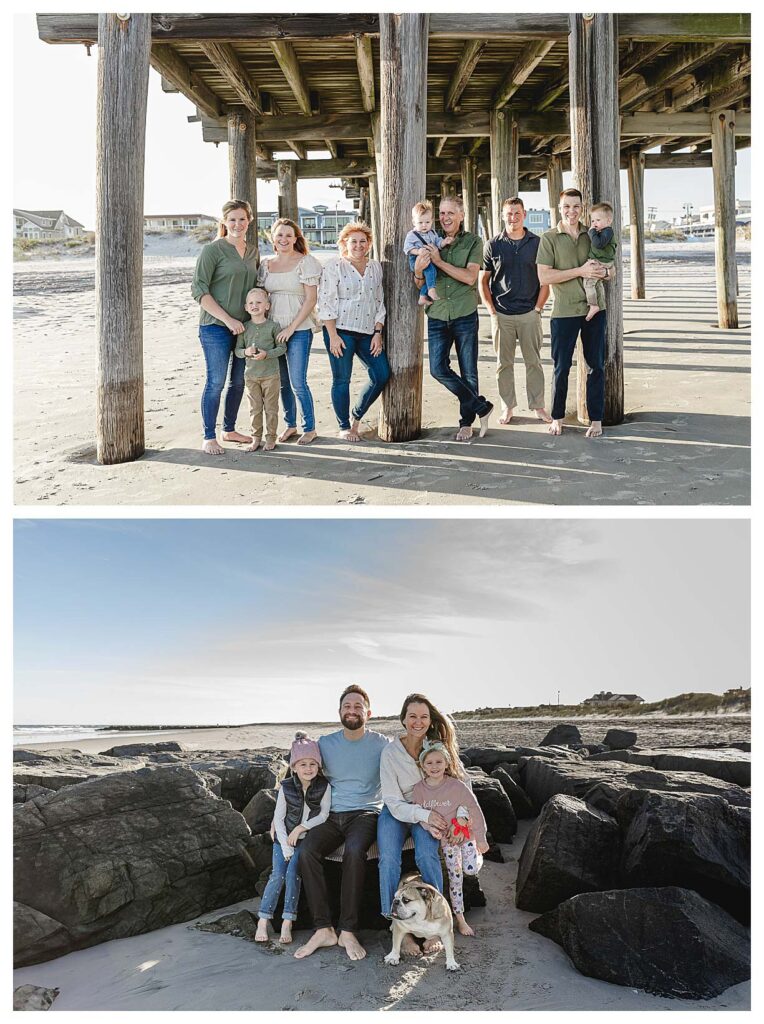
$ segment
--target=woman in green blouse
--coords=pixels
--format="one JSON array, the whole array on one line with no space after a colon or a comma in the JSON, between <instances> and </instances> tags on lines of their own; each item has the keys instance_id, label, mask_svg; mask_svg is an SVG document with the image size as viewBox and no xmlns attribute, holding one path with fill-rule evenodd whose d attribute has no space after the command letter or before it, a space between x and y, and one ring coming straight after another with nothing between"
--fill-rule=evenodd
<instances>
[{"instance_id":1,"label":"woman in green blouse","mask_svg":"<svg viewBox=\"0 0 764 1024\"><path fill-rule=\"evenodd\" d=\"M241 333L249 316L245 310L245 295L256 284L258 253L257 246L247 245L246 234L253 217L249 203L242 200L231 200L224 205L218 239L204 246L198 258L192 285L193 298L201 304L199 334L206 364L206 380L201 402L204 436L202 450L209 454L221 455L224 451L217 439L217 419L222 391L227 382L223 421L223 440L249 444L252 438L236 431L236 420L244 389L244 361L233 358L237 335Z\"/></svg>"}]
</instances>

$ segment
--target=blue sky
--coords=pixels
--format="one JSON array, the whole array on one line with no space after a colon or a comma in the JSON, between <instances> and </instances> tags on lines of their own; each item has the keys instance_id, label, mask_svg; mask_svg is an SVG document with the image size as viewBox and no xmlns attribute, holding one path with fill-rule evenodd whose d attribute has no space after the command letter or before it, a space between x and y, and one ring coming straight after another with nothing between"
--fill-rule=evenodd
<instances>
[{"instance_id":1,"label":"blue sky","mask_svg":"<svg viewBox=\"0 0 764 1024\"><path fill-rule=\"evenodd\" d=\"M320 720L332 716L336 695L350 680L366 686L378 714L393 714L408 691L424 690L448 710L556 701L576 703L600 688L637 693L649 700L689 690L718 692L750 682L749 525L743 520L237 520L17 520L15 526L15 718L16 723L187 724Z\"/></svg>"},{"instance_id":2,"label":"blue sky","mask_svg":"<svg viewBox=\"0 0 764 1024\"><path fill-rule=\"evenodd\" d=\"M14 17L14 206L29 209L62 209L92 229L95 209L95 116L97 47L88 58L84 47L46 44L38 39L34 14L21 14ZM188 124L187 116L196 112L189 101L180 95L162 93L159 76L152 70L149 79L145 192L146 214L199 212L215 215L228 195L228 147L202 143L200 124ZM682 213L685 201L698 207L714 204L711 168L645 172L645 208L657 206L659 218L669 219ZM310 207L320 203L350 208L343 192L323 180L298 183L299 205ZM751 199L750 149L738 151L736 197ZM258 208L276 210L277 184L258 182ZM522 194L528 208L540 208L547 205L546 185L542 180L542 191ZM621 175L621 205L629 206L625 170ZM565 185L571 184L570 175L565 175Z\"/></svg>"}]
</instances>

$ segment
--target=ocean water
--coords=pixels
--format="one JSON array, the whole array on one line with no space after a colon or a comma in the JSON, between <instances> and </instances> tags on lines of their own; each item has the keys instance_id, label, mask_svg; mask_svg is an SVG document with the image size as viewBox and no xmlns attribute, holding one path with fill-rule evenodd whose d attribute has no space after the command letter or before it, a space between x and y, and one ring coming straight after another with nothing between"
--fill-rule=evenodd
<instances>
[{"instance_id":1,"label":"ocean water","mask_svg":"<svg viewBox=\"0 0 764 1024\"><path fill-rule=\"evenodd\" d=\"M119 732L112 730L107 730L105 726L87 725L44 725L25 724L13 726L13 746L24 746L28 744L59 743L70 743L101 736L107 740L138 736L150 736L159 734L161 730L151 731L127 731Z\"/></svg>"}]
</instances>

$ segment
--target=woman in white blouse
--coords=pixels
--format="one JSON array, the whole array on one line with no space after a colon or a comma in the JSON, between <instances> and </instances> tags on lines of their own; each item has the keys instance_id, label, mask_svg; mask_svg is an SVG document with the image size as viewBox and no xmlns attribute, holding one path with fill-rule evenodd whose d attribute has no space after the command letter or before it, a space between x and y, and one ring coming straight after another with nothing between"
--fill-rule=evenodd
<instances>
[{"instance_id":1,"label":"woman in white blouse","mask_svg":"<svg viewBox=\"0 0 764 1024\"><path fill-rule=\"evenodd\" d=\"M272 226L269 234L274 247L274 254L261 262L258 275L258 284L266 289L270 297L271 306L270 317L282 327L277 340L288 343L286 354L280 358L281 396L286 427L278 438L282 443L297 434L296 417L297 413L296 402L300 405L303 432L296 443L303 445L311 443L316 437L313 397L307 382L307 373L313 333L320 329L314 313L322 268L317 259L309 253L307 242L298 224L288 218L278 218Z\"/></svg>"},{"instance_id":2,"label":"woman in white blouse","mask_svg":"<svg viewBox=\"0 0 764 1024\"><path fill-rule=\"evenodd\" d=\"M340 436L353 443L360 440L359 430L362 418L381 393L390 376L389 366L384 350L382 332L386 315L382 287L382 268L379 262L368 258L372 237L370 229L363 222L352 222L344 226L338 237L340 256L325 265L318 290L317 316L323 323L323 334L332 373L331 401L340 427ZM358 357L367 369L368 380L351 413L350 406L350 385L354 356Z\"/></svg>"}]
</instances>

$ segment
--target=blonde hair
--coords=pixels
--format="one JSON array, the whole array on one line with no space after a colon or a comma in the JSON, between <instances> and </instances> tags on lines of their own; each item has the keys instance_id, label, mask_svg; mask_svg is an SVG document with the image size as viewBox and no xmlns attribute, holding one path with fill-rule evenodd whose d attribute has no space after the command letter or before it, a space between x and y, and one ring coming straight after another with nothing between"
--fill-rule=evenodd
<instances>
[{"instance_id":1,"label":"blonde hair","mask_svg":"<svg viewBox=\"0 0 764 1024\"><path fill-rule=\"evenodd\" d=\"M295 237L294 250L304 255L308 253L309 249L307 240L301 230L300 226L293 220L289 218L281 217L274 221L270 228L268 233L271 241L273 243L274 236L276 229L280 226L290 227L294 231Z\"/></svg>"},{"instance_id":2,"label":"blonde hair","mask_svg":"<svg viewBox=\"0 0 764 1024\"><path fill-rule=\"evenodd\" d=\"M609 203L605 202L599 202L592 205L590 209L590 213L600 210L612 217L614 216L614 212L613 208Z\"/></svg>"},{"instance_id":3,"label":"blonde hair","mask_svg":"<svg viewBox=\"0 0 764 1024\"><path fill-rule=\"evenodd\" d=\"M426 199L416 203L412 209L412 219L418 216L433 212L433 203L429 200Z\"/></svg>"},{"instance_id":4,"label":"blonde hair","mask_svg":"<svg viewBox=\"0 0 764 1024\"><path fill-rule=\"evenodd\" d=\"M362 233L367 237L370 248L373 243L373 236L370 228L364 221L354 221L345 224L338 236L337 243L341 255L346 256L347 252L346 238L353 233L358 232Z\"/></svg>"},{"instance_id":5,"label":"blonde hair","mask_svg":"<svg viewBox=\"0 0 764 1024\"><path fill-rule=\"evenodd\" d=\"M253 212L250 203L244 200L232 199L227 202L223 205L221 218L218 229L218 237L227 237L228 231L225 222L228 214L238 209L244 210L250 222L253 220Z\"/></svg>"},{"instance_id":6,"label":"blonde hair","mask_svg":"<svg viewBox=\"0 0 764 1024\"><path fill-rule=\"evenodd\" d=\"M255 286L246 293L245 300L245 305L249 300L251 295L256 292L261 292L265 295L270 307L270 296L266 288L262 286Z\"/></svg>"}]
</instances>

